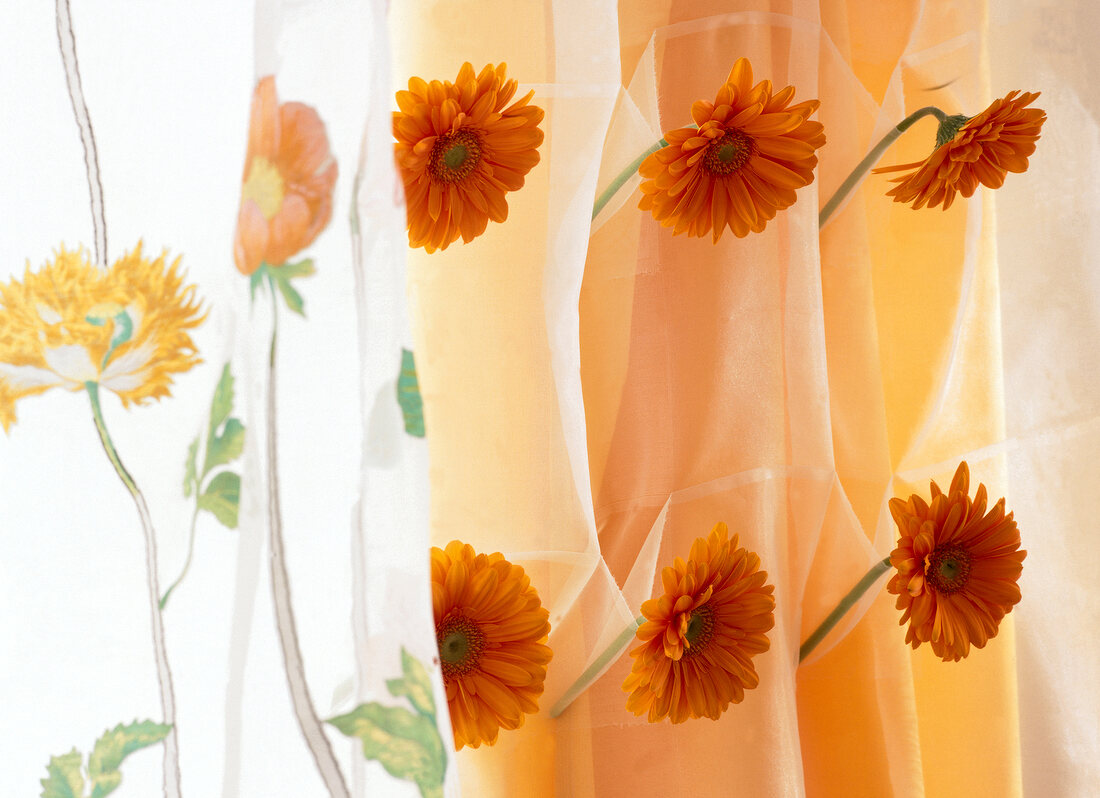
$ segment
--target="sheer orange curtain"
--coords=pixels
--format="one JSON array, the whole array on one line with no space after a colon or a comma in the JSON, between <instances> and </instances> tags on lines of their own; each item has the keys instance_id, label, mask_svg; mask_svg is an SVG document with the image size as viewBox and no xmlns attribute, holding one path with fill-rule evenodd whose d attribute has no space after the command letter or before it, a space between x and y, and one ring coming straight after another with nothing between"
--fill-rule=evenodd
<instances>
[{"instance_id":1,"label":"sheer orange curtain","mask_svg":"<svg viewBox=\"0 0 1100 798\"><path fill-rule=\"evenodd\" d=\"M896 533L885 502L948 480L964 456L992 496L1009 495L996 234L991 191L949 209L920 212L887 201L885 178L869 178L818 235L818 211L872 144L909 113L928 104L971 116L1017 85L991 85L987 5L908 2L624 0L618 4L464 5L460 14L426 2L395 11L396 77L449 78L462 62L508 62L510 70L548 109L543 161L512 201L508 224L444 257L411 253L410 267L433 475L433 543L457 537L523 561L551 610L555 656L540 713L494 747L460 754L463 788L474 795L1012 796L1023 793L1013 616L992 644L955 664L906 648L893 601L878 584L800 667L798 646L869 567L892 550ZM711 242L674 236L637 209L636 179L590 222L591 201L622 169L666 130L688 124L691 102L711 98L738 56L750 58L756 78L797 87L796 101L819 98L827 137L815 182L761 234ZM770 651L755 660L762 682L718 721L650 724L624 710L625 654L555 720L546 711L660 587L659 570L720 520L760 555L777 592ZM931 119L919 123L889 151L884 164L923 159L936 135ZM568 197L554 176L574 175Z\"/></svg>"}]
</instances>

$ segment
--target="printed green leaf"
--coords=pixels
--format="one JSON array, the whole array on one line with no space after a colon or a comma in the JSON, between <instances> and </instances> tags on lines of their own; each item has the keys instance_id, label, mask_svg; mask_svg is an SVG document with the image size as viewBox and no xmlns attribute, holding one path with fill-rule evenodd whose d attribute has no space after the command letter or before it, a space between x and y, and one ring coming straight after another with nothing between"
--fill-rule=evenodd
<instances>
[{"instance_id":1,"label":"printed green leaf","mask_svg":"<svg viewBox=\"0 0 1100 798\"><path fill-rule=\"evenodd\" d=\"M361 741L364 757L379 761L388 773L398 778L416 783L423 796L438 795L443 782L446 764L446 755L435 722L430 718L399 707L387 707L374 701L359 706L351 712L327 721L348 736L356 737Z\"/></svg>"},{"instance_id":2,"label":"printed green leaf","mask_svg":"<svg viewBox=\"0 0 1100 798\"><path fill-rule=\"evenodd\" d=\"M273 279L283 296L289 309L294 312L304 317L304 301L300 294L294 289L285 275L276 275Z\"/></svg>"},{"instance_id":3,"label":"printed green leaf","mask_svg":"<svg viewBox=\"0 0 1100 798\"><path fill-rule=\"evenodd\" d=\"M238 516L240 489L240 477L232 472L224 471L216 474L198 500L198 508L211 512L226 528L235 529L238 524Z\"/></svg>"},{"instance_id":4,"label":"printed green leaf","mask_svg":"<svg viewBox=\"0 0 1100 798\"><path fill-rule=\"evenodd\" d=\"M422 664L406 650L401 648L403 678L386 680L387 689L395 697L407 697L417 712L434 720L436 711L431 682L428 672Z\"/></svg>"},{"instance_id":5,"label":"printed green leaf","mask_svg":"<svg viewBox=\"0 0 1100 798\"><path fill-rule=\"evenodd\" d=\"M189 498L194 493L198 491L196 466L197 452L200 438L196 437L189 446L185 466L185 474L183 486L184 496Z\"/></svg>"},{"instance_id":6,"label":"printed green leaf","mask_svg":"<svg viewBox=\"0 0 1100 798\"><path fill-rule=\"evenodd\" d=\"M81 772L82 756L75 748L70 753L59 756L52 756L47 767L48 778L40 780L43 788L40 798L83 798L85 781Z\"/></svg>"},{"instance_id":7,"label":"printed green leaf","mask_svg":"<svg viewBox=\"0 0 1100 798\"><path fill-rule=\"evenodd\" d=\"M227 464L241 455L245 441L245 429L243 425L238 419L231 417L226 421L224 430L222 434L208 439L207 447L203 471L204 476L217 466Z\"/></svg>"},{"instance_id":8,"label":"printed green leaf","mask_svg":"<svg viewBox=\"0 0 1100 798\"><path fill-rule=\"evenodd\" d=\"M228 361L224 366L212 400L209 423L208 440L227 418L232 411L234 399L234 382Z\"/></svg>"},{"instance_id":9,"label":"printed green leaf","mask_svg":"<svg viewBox=\"0 0 1100 798\"><path fill-rule=\"evenodd\" d=\"M276 267L269 267L274 275L279 279L284 279L288 280L312 275L316 273L313 259L304 259L296 263L285 263Z\"/></svg>"},{"instance_id":10,"label":"printed green leaf","mask_svg":"<svg viewBox=\"0 0 1100 798\"><path fill-rule=\"evenodd\" d=\"M250 300L254 302L257 287L261 284L264 278L267 274L268 268L266 263L262 263L250 276Z\"/></svg>"},{"instance_id":11,"label":"printed green leaf","mask_svg":"<svg viewBox=\"0 0 1100 798\"><path fill-rule=\"evenodd\" d=\"M402 349L401 367L397 384L397 399L403 413L405 429L409 435L417 437L425 437L425 426L423 412L423 402L420 393L413 351Z\"/></svg>"},{"instance_id":12,"label":"printed green leaf","mask_svg":"<svg viewBox=\"0 0 1100 798\"><path fill-rule=\"evenodd\" d=\"M114 790L120 783L122 778L119 769L123 760L131 753L159 742L165 738L171 730L171 725L160 724L148 721L137 722L124 726L120 724L113 729L105 732L96 742L89 758L88 771L92 786L91 798L102 798Z\"/></svg>"}]
</instances>

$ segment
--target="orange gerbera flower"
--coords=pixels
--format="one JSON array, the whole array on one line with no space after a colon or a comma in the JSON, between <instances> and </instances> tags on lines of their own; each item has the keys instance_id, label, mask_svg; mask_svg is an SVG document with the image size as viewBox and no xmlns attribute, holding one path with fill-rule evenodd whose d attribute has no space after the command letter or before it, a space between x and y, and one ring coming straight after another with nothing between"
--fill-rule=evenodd
<instances>
[{"instance_id":1,"label":"orange gerbera flower","mask_svg":"<svg viewBox=\"0 0 1100 798\"><path fill-rule=\"evenodd\" d=\"M466 244L485 231L489 220L504 222L509 212L505 194L523 187L525 175L541 160L536 148L543 142L543 132L537 127L544 115L542 109L529 103L534 91L505 108L515 93L518 81L505 79L506 64L485 66L476 78L471 63L463 63L455 82L425 81L417 76L410 79L408 91L398 91L396 97L400 110L393 115L396 159L404 180L410 245L432 251L445 248L461 235Z\"/></svg>"},{"instance_id":2,"label":"orange gerbera flower","mask_svg":"<svg viewBox=\"0 0 1100 798\"><path fill-rule=\"evenodd\" d=\"M254 92L240 206L234 244L234 258L238 270L249 276L263 263L278 266L313 242L331 218L333 192L338 170L330 150L324 125L314 108L298 102L278 103L274 77L269 75L259 81Z\"/></svg>"},{"instance_id":3,"label":"orange gerbera flower","mask_svg":"<svg viewBox=\"0 0 1100 798\"><path fill-rule=\"evenodd\" d=\"M815 99L788 107L795 90L789 86L773 94L771 81L765 80L753 86L752 67L746 58L738 58L713 104L702 100L693 104L691 112L697 126L681 128L665 133L666 146L648 156L640 166L642 198L638 207L649 211L663 226L674 227L674 233L702 237L710 230L715 243L728 226L738 238L762 231L769 220L796 201L795 190L812 183L817 159L815 151L826 143L822 124L807 119L821 104Z\"/></svg>"},{"instance_id":4,"label":"orange gerbera flower","mask_svg":"<svg viewBox=\"0 0 1100 798\"><path fill-rule=\"evenodd\" d=\"M658 599L645 601L640 609L647 620L637 629L636 638L641 644L630 652L635 661L622 689L628 692L627 709L638 715L648 712L648 722L657 722L668 716L674 724L702 716L717 719L730 703L742 702L745 689L752 689L760 682L750 658L769 649L766 633L774 626L774 586L766 584L767 573L759 569L760 557L738 546L738 536L729 539L727 525L719 522L707 537L694 540L687 563L678 557L661 572L665 594Z\"/></svg>"},{"instance_id":5,"label":"orange gerbera flower","mask_svg":"<svg viewBox=\"0 0 1100 798\"><path fill-rule=\"evenodd\" d=\"M968 655L971 644L980 649L997 634L999 622L1022 597L1017 583L1027 551L1020 550L1021 539L1011 512L1005 515L1003 498L986 514L986 487L981 483L972 501L969 497L969 469L965 461L959 465L946 495L931 481L931 504L914 494L908 500L890 499L890 511L900 531L900 540L890 559L898 573L889 581L888 591L898 595L897 608L904 610L900 623L910 622L905 639L915 650L922 642L930 642L935 653L945 661L960 659Z\"/></svg>"},{"instance_id":6,"label":"orange gerbera flower","mask_svg":"<svg viewBox=\"0 0 1100 798\"><path fill-rule=\"evenodd\" d=\"M495 744L500 728L515 729L523 725L525 714L537 711L537 700L543 691L547 665L553 655L546 642L550 629L548 615L522 567L512 564L499 553L477 554L471 546L452 540L445 549L431 548L432 597L437 638L456 751L464 746L479 747L482 743Z\"/></svg>"},{"instance_id":7,"label":"orange gerbera flower","mask_svg":"<svg viewBox=\"0 0 1100 798\"><path fill-rule=\"evenodd\" d=\"M997 99L984 111L970 119L962 115L948 117L940 124L935 151L924 161L877 168L874 173L912 170L890 181L899 184L886 193L897 202L913 202L913 208L941 205L945 211L950 207L957 192L969 198L981 183L995 189L1003 185L1007 172L1023 173L1028 167L1028 158L1034 151L1046 114L1041 109L1027 108L1040 94L1014 91L1002 99Z\"/></svg>"}]
</instances>

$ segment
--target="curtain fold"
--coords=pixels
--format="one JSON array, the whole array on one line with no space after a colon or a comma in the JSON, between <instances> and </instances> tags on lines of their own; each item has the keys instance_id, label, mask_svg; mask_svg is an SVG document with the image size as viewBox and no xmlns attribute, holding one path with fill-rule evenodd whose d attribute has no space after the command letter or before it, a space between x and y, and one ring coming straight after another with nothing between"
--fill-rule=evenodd
<instances>
[{"instance_id":1,"label":"curtain fold","mask_svg":"<svg viewBox=\"0 0 1100 798\"><path fill-rule=\"evenodd\" d=\"M1086 796L1100 780L1096 515L1100 420L1100 280L1093 265L1100 247L1100 98L1093 36L1100 11L1090 0L896 0L500 0L262 0L242 6L168 0L146 10L113 0L92 5L20 7L0 31L2 224L0 239L0 623L12 645L0 647L0 695L10 736L0 794L57 796L48 780L91 778L96 747L127 738L116 795L545 798L643 796ZM674 235L638 207L641 178L630 165L716 93L739 56L798 102L816 99L827 139L810 184L759 233L711 240ZM1025 550L1020 601L987 646L954 663L906 646L895 599L879 580L801 663L799 647L898 537L887 501L947 484L960 461L1015 513ZM769 650L753 658L761 683L715 720L650 723L625 709L631 633L643 602L664 592L660 572L721 521L761 560L777 602ZM452 81L465 63L501 64L545 113L539 161L482 236L433 253L408 247L402 179L393 162L392 111L411 77ZM537 712L491 745L454 751L432 608L429 548L457 539L522 565L550 615L552 659ZM943 211L891 202L887 175L869 175L821 228L818 214L866 152L908 114L928 105L970 117L1015 89L1038 92L1048 118L1028 169ZM193 325L122 381L107 375L146 356L136 343L182 322L148 322L179 299L134 279L89 293L53 266L75 252L97 270L140 250L152 274L162 251L202 309ZM920 161L933 149L937 124L929 116L900 136L880 165ZM22 309L13 298L46 272L56 281ZM161 369L171 373L162 393L131 400ZM180 791L171 785L177 744Z\"/></svg>"}]
</instances>

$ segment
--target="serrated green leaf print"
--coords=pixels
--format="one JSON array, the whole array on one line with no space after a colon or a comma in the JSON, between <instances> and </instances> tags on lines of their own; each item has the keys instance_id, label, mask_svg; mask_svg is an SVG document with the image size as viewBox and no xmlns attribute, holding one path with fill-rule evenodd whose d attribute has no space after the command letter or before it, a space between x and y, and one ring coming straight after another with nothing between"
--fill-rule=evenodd
<instances>
[{"instance_id":1,"label":"serrated green leaf print","mask_svg":"<svg viewBox=\"0 0 1100 798\"><path fill-rule=\"evenodd\" d=\"M278 288L290 310L304 317L304 300L298 292L291 284L290 280L315 274L314 264L311 258L294 263L286 263L275 266L265 263L261 268L266 274L271 285Z\"/></svg>"},{"instance_id":2,"label":"serrated green leaf print","mask_svg":"<svg viewBox=\"0 0 1100 798\"><path fill-rule=\"evenodd\" d=\"M234 395L234 379L230 370L230 364L226 362L213 397L207 432L203 469L195 485L196 489L210 472L216 467L227 464L238 457L243 451L245 439L245 428L239 420L230 416L233 409Z\"/></svg>"},{"instance_id":3,"label":"serrated green leaf print","mask_svg":"<svg viewBox=\"0 0 1100 798\"><path fill-rule=\"evenodd\" d=\"M216 474L197 501L199 509L210 511L226 528L235 529L238 524L238 517L240 490L240 476L232 472L224 471Z\"/></svg>"},{"instance_id":4,"label":"serrated green leaf print","mask_svg":"<svg viewBox=\"0 0 1100 798\"><path fill-rule=\"evenodd\" d=\"M231 417L226 421L223 434L212 437L208 441L203 471L204 476L218 466L227 464L241 455L243 451L245 440L245 428L239 420Z\"/></svg>"},{"instance_id":5,"label":"serrated green leaf print","mask_svg":"<svg viewBox=\"0 0 1100 798\"><path fill-rule=\"evenodd\" d=\"M200 438L196 437L189 446L185 466L185 474L183 486L184 496L189 498L193 493L197 492L198 486L198 478L196 468L197 452Z\"/></svg>"},{"instance_id":6,"label":"serrated green leaf print","mask_svg":"<svg viewBox=\"0 0 1100 798\"><path fill-rule=\"evenodd\" d=\"M428 672L418 660L402 648L402 662L403 678L387 680L386 684L389 691L394 697L406 697L419 713L434 719L436 711L431 682Z\"/></svg>"},{"instance_id":7,"label":"serrated green leaf print","mask_svg":"<svg viewBox=\"0 0 1100 798\"><path fill-rule=\"evenodd\" d=\"M261 264L250 276L250 300L254 302L256 289L267 275L267 264Z\"/></svg>"},{"instance_id":8,"label":"serrated green leaf print","mask_svg":"<svg viewBox=\"0 0 1100 798\"><path fill-rule=\"evenodd\" d=\"M124 726L120 724L113 729L105 732L96 742L89 758L88 771L92 786L91 798L102 798L114 790L120 783L122 778L119 769L123 760L131 753L159 742L165 738L171 730L171 726L147 720Z\"/></svg>"},{"instance_id":9,"label":"serrated green leaf print","mask_svg":"<svg viewBox=\"0 0 1100 798\"><path fill-rule=\"evenodd\" d=\"M314 275L316 271L313 260L307 258L295 263L285 263L279 266L269 267L270 271L278 278L287 280Z\"/></svg>"},{"instance_id":10,"label":"serrated green leaf print","mask_svg":"<svg viewBox=\"0 0 1100 798\"><path fill-rule=\"evenodd\" d=\"M234 382L228 361L224 366L212 400L209 427L208 438L224 423L232 411L234 399Z\"/></svg>"},{"instance_id":11,"label":"serrated green leaf print","mask_svg":"<svg viewBox=\"0 0 1100 798\"><path fill-rule=\"evenodd\" d=\"M392 776L416 783L423 796L429 794L424 790L442 786L446 761L446 756L433 719L399 707L386 707L374 701L361 705L348 714L327 721L346 735L356 737L361 741L364 757L378 761Z\"/></svg>"},{"instance_id":12,"label":"serrated green leaf print","mask_svg":"<svg viewBox=\"0 0 1100 798\"><path fill-rule=\"evenodd\" d=\"M389 691L396 697L406 697L416 709L416 713L402 707L389 707L376 702L362 704L350 712L327 721L346 735L361 740L364 758L378 760L391 775L415 783L424 798L443 798L442 787L447 764L446 750L436 724L435 707L429 674L423 663L401 648L403 677L386 681Z\"/></svg>"},{"instance_id":13,"label":"serrated green leaf print","mask_svg":"<svg viewBox=\"0 0 1100 798\"><path fill-rule=\"evenodd\" d=\"M415 437L425 437L426 433L423 412L423 402L420 393L413 351L402 349L401 367L397 384L397 399L403 413L405 429L408 434Z\"/></svg>"},{"instance_id":14,"label":"serrated green leaf print","mask_svg":"<svg viewBox=\"0 0 1100 798\"><path fill-rule=\"evenodd\" d=\"M70 753L59 756L52 756L47 767L48 778L40 780L43 790L40 798L83 798L85 781L81 772L82 756L75 748Z\"/></svg>"},{"instance_id":15,"label":"serrated green leaf print","mask_svg":"<svg viewBox=\"0 0 1100 798\"><path fill-rule=\"evenodd\" d=\"M288 308L292 311L304 317L304 301L301 296L285 277L274 277L274 283L278 287L286 302Z\"/></svg>"}]
</instances>

